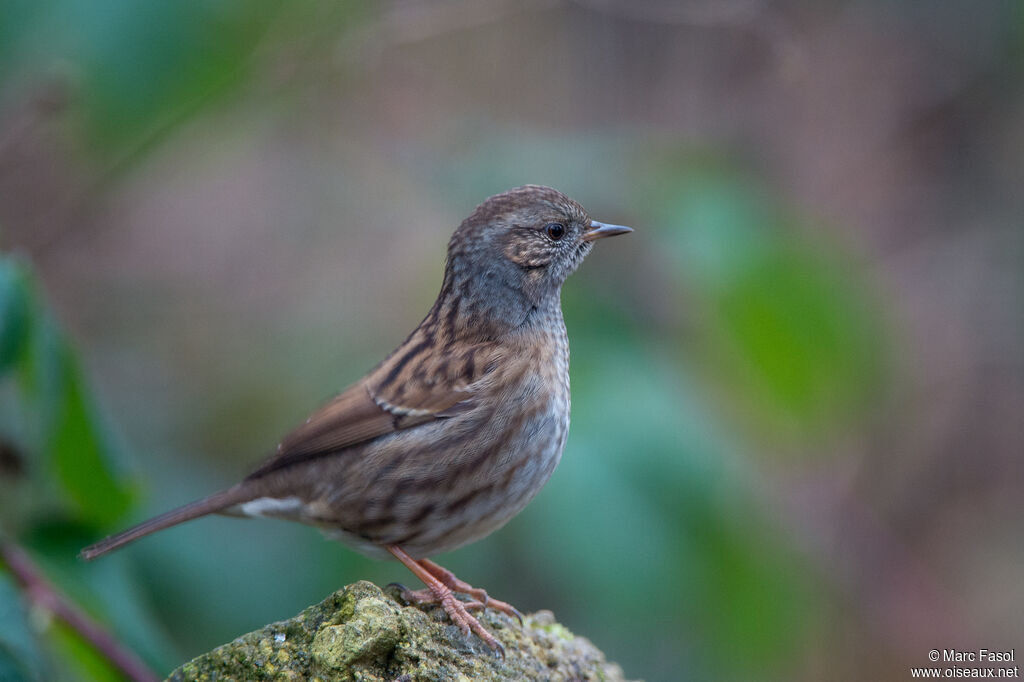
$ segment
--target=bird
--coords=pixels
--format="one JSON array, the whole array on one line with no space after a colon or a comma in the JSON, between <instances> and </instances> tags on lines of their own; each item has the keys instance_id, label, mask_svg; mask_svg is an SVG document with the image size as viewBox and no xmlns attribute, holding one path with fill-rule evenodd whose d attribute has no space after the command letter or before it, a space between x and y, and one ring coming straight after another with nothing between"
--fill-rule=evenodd
<instances>
[{"instance_id":1,"label":"bird","mask_svg":"<svg viewBox=\"0 0 1024 682\"><path fill-rule=\"evenodd\" d=\"M491 608L523 620L516 608L463 581L428 557L483 539L518 514L548 481L561 457L567 438L570 418L569 345L561 307L561 287L600 239L632 232L632 228L593 221L582 206L558 190L538 185L525 185L487 198L459 225L449 241L441 290L425 318L388 357L282 438L275 451L238 484L152 518L83 549L80 556L89 561L147 535L213 513L247 517L272 517L305 523L371 557L398 560L427 586L417 591L401 588L404 599L416 605L439 604L467 638L471 632L502 656L504 648L471 612Z\"/></svg>"}]
</instances>

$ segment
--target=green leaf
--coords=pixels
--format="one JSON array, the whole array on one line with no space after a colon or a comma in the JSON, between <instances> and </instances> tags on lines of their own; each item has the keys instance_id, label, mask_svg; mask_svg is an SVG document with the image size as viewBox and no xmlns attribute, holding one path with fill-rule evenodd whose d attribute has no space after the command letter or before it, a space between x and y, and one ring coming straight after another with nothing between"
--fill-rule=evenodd
<instances>
[{"instance_id":1,"label":"green leaf","mask_svg":"<svg viewBox=\"0 0 1024 682\"><path fill-rule=\"evenodd\" d=\"M694 583L701 586L688 598L702 626L702 638L721 667L734 670L736 679L781 679L797 653L821 606L810 567L798 561L785 536L777 532L765 521L763 512L735 497L726 505L692 504L678 526L686 528L696 575Z\"/></svg>"},{"instance_id":2,"label":"green leaf","mask_svg":"<svg viewBox=\"0 0 1024 682\"><path fill-rule=\"evenodd\" d=\"M54 82L58 88L74 89L71 107L94 151L103 154L133 151L242 82L249 73L253 55L266 33L267 27L280 18L280 0L255 0L251 2L223 2L216 0L178 0L174 2L121 2L117 0L60 0L39 3L17 0L7 3L0 25L0 76L28 72L38 80ZM52 65L73 64L73 79Z\"/></svg>"},{"instance_id":3,"label":"green leaf","mask_svg":"<svg viewBox=\"0 0 1024 682\"><path fill-rule=\"evenodd\" d=\"M0 419L1 436L19 443L30 461L35 513L52 514L55 508L63 510L79 521L98 526L108 526L123 515L132 501L130 489L117 473L111 441L88 392L81 369L65 336L45 305L27 267L7 257L0 257L0 301L10 313L2 319L12 321L4 324L0 348L16 349L7 354L16 370L17 396L6 398L9 414L21 416L16 420Z\"/></svg>"},{"instance_id":4,"label":"green leaf","mask_svg":"<svg viewBox=\"0 0 1024 682\"><path fill-rule=\"evenodd\" d=\"M222 3L205 0L186 0L181 2L140 4L103 1L78 5L75 9L84 27L79 45L87 82L90 126L101 145L122 142L150 131L154 126L168 123L206 99L227 89L245 74L245 64L272 13L266 11L268 3Z\"/></svg>"},{"instance_id":5,"label":"green leaf","mask_svg":"<svg viewBox=\"0 0 1024 682\"><path fill-rule=\"evenodd\" d=\"M879 316L859 272L841 246L815 237L821 233L768 198L755 184L720 161L677 170L672 192L666 191L661 200L662 221L671 231L664 237L677 267L678 285L689 315L698 315L700 364L716 374L710 380L724 392L728 406L753 426L777 436L805 438L829 432L854 422L880 391L884 347ZM686 346L686 357L692 357L694 348Z\"/></svg>"},{"instance_id":6,"label":"green leaf","mask_svg":"<svg viewBox=\"0 0 1024 682\"><path fill-rule=\"evenodd\" d=\"M834 263L813 253L777 245L744 270L730 286L715 294L718 333L733 355L735 375L745 389L780 416L809 426L832 423L848 411L856 412L872 393L878 345L873 335L877 326L867 314L867 307Z\"/></svg>"},{"instance_id":7,"label":"green leaf","mask_svg":"<svg viewBox=\"0 0 1024 682\"><path fill-rule=\"evenodd\" d=\"M132 503L132 494L115 474L105 434L85 390L81 371L66 347L63 353L63 391L61 402L52 425L48 453L60 482L83 519L93 521L101 525L108 525L122 517Z\"/></svg>"},{"instance_id":8,"label":"green leaf","mask_svg":"<svg viewBox=\"0 0 1024 682\"><path fill-rule=\"evenodd\" d=\"M0 261L0 378L17 363L26 345L30 320L24 270L13 258L3 257Z\"/></svg>"},{"instance_id":9,"label":"green leaf","mask_svg":"<svg viewBox=\"0 0 1024 682\"><path fill-rule=\"evenodd\" d=\"M69 677L92 682L121 682L125 677L106 657L102 655L78 633L72 630L61 622L55 622L48 633L54 649L59 656L60 665L66 670Z\"/></svg>"}]
</instances>

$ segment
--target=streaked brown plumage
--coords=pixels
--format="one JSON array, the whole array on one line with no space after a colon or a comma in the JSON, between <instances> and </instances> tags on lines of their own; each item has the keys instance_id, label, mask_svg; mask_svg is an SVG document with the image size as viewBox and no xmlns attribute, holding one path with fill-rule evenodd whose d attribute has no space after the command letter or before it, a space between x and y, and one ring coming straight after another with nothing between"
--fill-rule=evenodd
<instances>
[{"instance_id":1,"label":"streaked brown plumage","mask_svg":"<svg viewBox=\"0 0 1024 682\"><path fill-rule=\"evenodd\" d=\"M462 582L426 557L481 539L518 514L547 481L561 456L569 426L568 343L560 306L560 286L588 253L594 240L631 231L627 228L593 222L581 206L553 188L529 185L487 199L460 225L450 241L442 290L427 316L402 344L376 368L314 414L282 440L273 456L238 485L164 514L86 548L81 554L89 560L155 531L210 513L279 517L314 525L370 556L398 558L429 586L427 590L407 593L410 600L439 602L467 634L470 628L494 649L501 647L467 610L485 605L515 614L515 609ZM452 590L469 594L477 601L467 603L453 599Z\"/></svg>"}]
</instances>

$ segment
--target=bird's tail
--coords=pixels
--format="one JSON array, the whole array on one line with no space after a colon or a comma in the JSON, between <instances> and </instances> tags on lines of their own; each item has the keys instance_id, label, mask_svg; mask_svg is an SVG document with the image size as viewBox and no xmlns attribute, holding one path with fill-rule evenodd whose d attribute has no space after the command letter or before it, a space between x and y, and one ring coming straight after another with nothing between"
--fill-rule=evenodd
<instances>
[{"instance_id":1,"label":"bird's tail","mask_svg":"<svg viewBox=\"0 0 1024 682\"><path fill-rule=\"evenodd\" d=\"M253 494L246 486L238 485L215 493L207 497L166 512L85 548L80 553L80 557L86 560L92 560L147 535L190 520L223 510L229 507L250 500Z\"/></svg>"}]
</instances>

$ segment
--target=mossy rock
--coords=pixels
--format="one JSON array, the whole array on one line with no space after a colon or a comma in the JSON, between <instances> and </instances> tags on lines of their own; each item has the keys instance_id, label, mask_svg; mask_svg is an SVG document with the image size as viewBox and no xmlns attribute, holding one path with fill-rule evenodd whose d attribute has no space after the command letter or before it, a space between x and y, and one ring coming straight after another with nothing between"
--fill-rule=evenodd
<instances>
[{"instance_id":1,"label":"mossy rock","mask_svg":"<svg viewBox=\"0 0 1024 682\"><path fill-rule=\"evenodd\" d=\"M617 682L625 679L618 665L605 661L604 654L584 638L575 636L545 610L525 617L523 625L507 615L490 611L478 616L484 625L506 647L504 660L474 636L466 637L438 607L425 611L403 604L394 589L386 593L372 583L360 581L339 591L291 619L271 624L202 655L171 673L169 682L226 682L230 680L412 682L496 680L593 681Z\"/></svg>"}]
</instances>

